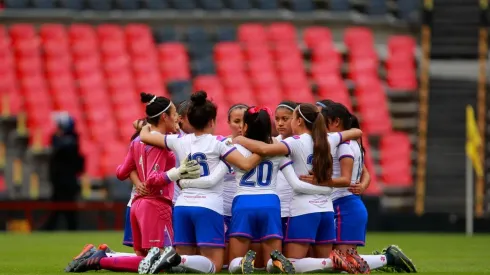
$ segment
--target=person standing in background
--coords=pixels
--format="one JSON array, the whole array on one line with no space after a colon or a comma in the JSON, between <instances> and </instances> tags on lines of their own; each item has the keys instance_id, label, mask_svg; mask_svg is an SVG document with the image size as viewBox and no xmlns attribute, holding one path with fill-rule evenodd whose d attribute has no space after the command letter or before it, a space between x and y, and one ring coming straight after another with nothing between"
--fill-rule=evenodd
<instances>
[{"instance_id":1,"label":"person standing in background","mask_svg":"<svg viewBox=\"0 0 490 275\"><path fill-rule=\"evenodd\" d=\"M51 145L52 151L49 162L49 178L52 188L52 193L51 202L75 202L80 192L80 187L78 179L79 175L84 171L84 167L85 161L79 150L79 139L78 135L75 131L75 121L66 113L60 113L55 115L55 120L58 126L57 130L53 135L51 139ZM68 230L77 230L78 216L76 211L58 210L54 210L51 214L47 222L43 228L47 230L55 230L59 217L63 215L66 219Z\"/></svg>"}]
</instances>

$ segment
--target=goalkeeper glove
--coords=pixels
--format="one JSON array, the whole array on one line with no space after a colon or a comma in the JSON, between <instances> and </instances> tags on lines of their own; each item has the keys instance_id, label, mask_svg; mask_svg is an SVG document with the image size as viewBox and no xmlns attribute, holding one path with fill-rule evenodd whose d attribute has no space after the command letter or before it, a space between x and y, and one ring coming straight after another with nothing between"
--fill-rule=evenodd
<instances>
[{"instance_id":1,"label":"goalkeeper glove","mask_svg":"<svg viewBox=\"0 0 490 275\"><path fill-rule=\"evenodd\" d=\"M181 160L181 165L177 168L175 167L167 171L167 175L171 181L176 181L180 179L192 179L199 178L201 173L200 169L200 165L194 160L188 160L186 157L182 162Z\"/></svg>"}]
</instances>

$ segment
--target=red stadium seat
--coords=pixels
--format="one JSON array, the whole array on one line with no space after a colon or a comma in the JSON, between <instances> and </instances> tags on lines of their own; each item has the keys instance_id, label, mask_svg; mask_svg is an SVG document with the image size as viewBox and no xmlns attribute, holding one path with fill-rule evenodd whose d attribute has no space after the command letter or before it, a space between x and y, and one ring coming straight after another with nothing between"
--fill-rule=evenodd
<instances>
[{"instance_id":1,"label":"red stadium seat","mask_svg":"<svg viewBox=\"0 0 490 275\"><path fill-rule=\"evenodd\" d=\"M152 41L153 39L152 33L151 30L148 25L144 24L143 24L132 23L125 26L124 31L128 42L131 43L135 42L139 40L148 40Z\"/></svg>"},{"instance_id":2,"label":"red stadium seat","mask_svg":"<svg viewBox=\"0 0 490 275\"><path fill-rule=\"evenodd\" d=\"M404 133L391 133L383 136L380 141L380 162L382 169L382 180L387 185L394 185L402 187L407 187L413 184L411 169L411 147L409 137Z\"/></svg>"},{"instance_id":3,"label":"red stadium seat","mask_svg":"<svg viewBox=\"0 0 490 275\"><path fill-rule=\"evenodd\" d=\"M63 25L59 24L43 24L40 28L39 33L41 38L44 42L47 41L54 40L58 41L65 40L68 38L65 27Z\"/></svg>"},{"instance_id":4,"label":"red stadium seat","mask_svg":"<svg viewBox=\"0 0 490 275\"><path fill-rule=\"evenodd\" d=\"M105 40L123 40L123 42L125 38L123 30L121 26L113 24L102 24L96 27L96 29L97 36L98 36L100 40L104 41Z\"/></svg>"},{"instance_id":5,"label":"red stadium seat","mask_svg":"<svg viewBox=\"0 0 490 275\"><path fill-rule=\"evenodd\" d=\"M314 102L315 98L314 100L313 94L309 85L301 85L297 86L287 86L285 87L284 98L295 102Z\"/></svg>"},{"instance_id":6,"label":"red stadium seat","mask_svg":"<svg viewBox=\"0 0 490 275\"><path fill-rule=\"evenodd\" d=\"M350 27L345 30L344 37L344 42L348 49L356 48L371 47L373 46L374 42L374 40L372 32L369 28L363 27Z\"/></svg>"},{"instance_id":7,"label":"red stadium seat","mask_svg":"<svg viewBox=\"0 0 490 275\"><path fill-rule=\"evenodd\" d=\"M369 196L378 196L382 194L382 190L380 186L378 181L378 177L375 171L374 163L372 157L370 148L368 140L364 134L363 136L363 148L365 151L364 160L366 168L367 168L370 175L370 184L363 194Z\"/></svg>"},{"instance_id":8,"label":"red stadium seat","mask_svg":"<svg viewBox=\"0 0 490 275\"><path fill-rule=\"evenodd\" d=\"M327 43L332 44L332 36L331 32L327 27L313 26L314 27L309 27L304 30L303 35L306 46L311 49L315 48L317 45Z\"/></svg>"},{"instance_id":9,"label":"red stadium seat","mask_svg":"<svg viewBox=\"0 0 490 275\"><path fill-rule=\"evenodd\" d=\"M225 89L227 102L230 106L234 104L241 103L248 104L249 106L256 105L257 105L257 103L254 95L252 89L248 86L244 85L246 86L240 86L233 88L227 88Z\"/></svg>"},{"instance_id":10,"label":"red stadium seat","mask_svg":"<svg viewBox=\"0 0 490 275\"><path fill-rule=\"evenodd\" d=\"M74 40L92 40L96 39L96 35L95 31L91 25L85 24L72 24L69 28L68 34L71 39Z\"/></svg>"},{"instance_id":11,"label":"red stadium seat","mask_svg":"<svg viewBox=\"0 0 490 275\"><path fill-rule=\"evenodd\" d=\"M315 46L312 50L312 59L313 63L327 62L336 64L340 67L342 63L343 62L342 57L333 44L326 42L321 42Z\"/></svg>"},{"instance_id":12,"label":"red stadium seat","mask_svg":"<svg viewBox=\"0 0 490 275\"><path fill-rule=\"evenodd\" d=\"M21 23L19 24L15 24L11 26L9 30L12 40L17 41L15 40L20 40L35 39L36 37L36 32L32 24Z\"/></svg>"},{"instance_id":13,"label":"red stadium seat","mask_svg":"<svg viewBox=\"0 0 490 275\"><path fill-rule=\"evenodd\" d=\"M367 77L368 78L361 78L356 81L356 86L355 95L358 101L358 109L361 115L361 124L363 129L369 134L384 134L392 131L391 122L386 96L383 88L379 80L379 79ZM376 106L376 108L372 108L372 106Z\"/></svg>"},{"instance_id":14,"label":"red stadium seat","mask_svg":"<svg viewBox=\"0 0 490 275\"><path fill-rule=\"evenodd\" d=\"M217 72L220 77L225 78L238 74L243 74L245 69L245 63L241 61L235 60L224 60L216 64L217 66Z\"/></svg>"},{"instance_id":15,"label":"red stadium seat","mask_svg":"<svg viewBox=\"0 0 490 275\"><path fill-rule=\"evenodd\" d=\"M261 87L259 86L255 88L255 96L257 104L263 106L267 106L271 108L273 108L279 104L283 99L282 91L279 86L280 85L272 85L274 84L267 86L263 86Z\"/></svg>"},{"instance_id":16,"label":"red stadium seat","mask_svg":"<svg viewBox=\"0 0 490 275\"><path fill-rule=\"evenodd\" d=\"M219 63L220 62L227 61L231 60L239 62L243 62L244 58L242 53L242 49L240 44L233 42L220 42L222 43L217 43L214 48L214 56L215 60Z\"/></svg>"},{"instance_id":17,"label":"red stadium seat","mask_svg":"<svg viewBox=\"0 0 490 275\"><path fill-rule=\"evenodd\" d=\"M267 44L267 32L263 25L256 23L247 23L239 26L238 31L238 40L243 43L248 44L255 44L262 45Z\"/></svg>"},{"instance_id":18,"label":"red stadium seat","mask_svg":"<svg viewBox=\"0 0 490 275\"><path fill-rule=\"evenodd\" d=\"M272 46L272 51L273 55L276 60L280 59L287 58L295 57L299 59L302 59L302 54L297 44L293 43L295 44L278 44L273 47Z\"/></svg>"},{"instance_id":19,"label":"red stadium seat","mask_svg":"<svg viewBox=\"0 0 490 275\"><path fill-rule=\"evenodd\" d=\"M195 78L193 84L194 91L198 91L203 90L207 92L209 97L214 101L217 103L218 102L223 102L225 101L224 90L222 86L218 77L213 75L202 75Z\"/></svg>"},{"instance_id":20,"label":"red stadium seat","mask_svg":"<svg viewBox=\"0 0 490 275\"><path fill-rule=\"evenodd\" d=\"M9 116L18 114L18 113L24 109L23 100L22 96L18 92L14 91L9 92L11 93L1 93L0 96L1 101L0 108L0 114L3 116Z\"/></svg>"},{"instance_id":21,"label":"red stadium seat","mask_svg":"<svg viewBox=\"0 0 490 275\"><path fill-rule=\"evenodd\" d=\"M272 57L270 49L265 45L265 46L261 44L248 44L244 49L245 55L248 61L249 60L256 60L271 59Z\"/></svg>"},{"instance_id":22,"label":"red stadium seat","mask_svg":"<svg viewBox=\"0 0 490 275\"><path fill-rule=\"evenodd\" d=\"M399 35L394 35L396 36L391 36L388 41L388 49L389 55L390 57L399 54L411 56L413 57L415 54L416 46L416 42L413 37L409 36Z\"/></svg>"},{"instance_id":23,"label":"red stadium seat","mask_svg":"<svg viewBox=\"0 0 490 275\"><path fill-rule=\"evenodd\" d=\"M278 44L283 43L287 43L296 44L297 42L296 31L295 26L290 23L282 22L280 23L273 23L269 25L268 30L268 37L271 42L278 43Z\"/></svg>"},{"instance_id":24,"label":"red stadium seat","mask_svg":"<svg viewBox=\"0 0 490 275\"><path fill-rule=\"evenodd\" d=\"M321 99L329 99L342 104L348 108L348 110L352 112L353 108L352 109L352 104L348 90L343 79L338 76L334 76L329 79L323 79L326 80L322 82L318 82L318 97Z\"/></svg>"},{"instance_id":25,"label":"red stadium seat","mask_svg":"<svg viewBox=\"0 0 490 275\"><path fill-rule=\"evenodd\" d=\"M86 139L81 139L80 144L80 152L84 155L85 159L85 173L93 179L100 179L102 176L100 162L100 151L99 146L94 142L90 141Z\"/></svg>"}]
</instances>

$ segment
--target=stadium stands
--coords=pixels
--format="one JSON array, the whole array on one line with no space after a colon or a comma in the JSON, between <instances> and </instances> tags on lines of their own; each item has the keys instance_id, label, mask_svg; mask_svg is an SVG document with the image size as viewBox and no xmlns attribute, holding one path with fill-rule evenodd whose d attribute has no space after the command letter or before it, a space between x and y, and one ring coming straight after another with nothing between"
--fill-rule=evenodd
<instances>
[{"instance_id":1,"label":"stadium stands","mask_svg":"<svg viewBox=\"0 0 490 275\"><path fill-rule=\"evenodd\" d=\"M185 12L197 10L202 10L210 12L217 12L227 10L242 12L258 10L274 12L280 10L286 10L299 13L306 13L316 11L327 11L337 13L342 13L355 12L376 17L390 15L402 20L411 20L416 17L417 12L420 6L420 1L408 0L392 0L389 6L385 0L358 1L346 0L57 0L35 0L31 1L23 0L5 0L5 7L8 9L60 9L106 11L117 10L130 11L141 10L173 10L181 12Z\"/></svg>"},{"instance_id":2,"label":"stadium stands","mask_svg":"<svg viewBox=\"0 0 490 275\"><path fill-rule=\"evenodd\" d=\"M54 126L50 117L52 110L66 110L77 120L77 129L82 139L82 150L88 159L87 172L94 180L114 175L115 167L124 156L128 140L133 132L131 121L143 116L143 106L139 102L139 91L169 96L176 102L186 99L192 91L205 89L220 107L217 133L227 134L226 109L236 102L273 106L285 99L301 102L311 102L324 97L340 102L359 115L364 132L370 136L381 136L379 147L380 180L387 185L411 186L412 182L411 173L410 142L406 134L393 132L388 100L385 91L387 86L394 91L415 90L417 86L414 39L406 36L391 36L387 42L387 61L381 60L375 47L372 31L368 28L354 27L345 30L344 37L345 52L339 51L328 28L314 25L299 31L290 23L277 23L265 25L249 22L236 28L223 26L213 31L196 26L179 31L169 26L163 26L153 29L143 24L129 24L125 26L106 24L95 26L80 24L69 25L45 24L38 29L28 24L18 24L0 28L0 85L3 89L1 113L15 115L25 109L32 147L47 147ZM213 1L148 1L144 4L179 9L189 9L197 6L211 10L224 8ZM366 138L366 164L373 178L368 194L378 195L381 191L369 142ZM129 9L135 7L128 1L87 1L88 8L104 10L115 4L120 8ZM305 11L311 9L310 2L291 1L291 9ZM239 1L228 1L229 7L249 7ZM249 1L263 8L268 8L266 1ZM379 77L379 69L386 69L386 81ZM35 1L40 6L48 1ZM344 82L345 77L353 83Z\"/></svg>"}]
</instances>

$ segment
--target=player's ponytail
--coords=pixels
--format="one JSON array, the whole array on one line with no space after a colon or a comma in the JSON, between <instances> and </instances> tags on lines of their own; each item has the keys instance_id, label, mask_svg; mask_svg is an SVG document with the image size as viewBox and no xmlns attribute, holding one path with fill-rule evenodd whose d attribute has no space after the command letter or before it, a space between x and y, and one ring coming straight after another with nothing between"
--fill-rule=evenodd
<instances>
[{"instance_id":1,"label":"player's ponytail","mask_svg":"<svg viewBox=\"0 0 490 275\"><path fill-rule=\"evenodd\" d=\"M146 103L146 107L145 111L147 116L146 121L152 125L158 125L162 114L167 113L165 114L170 115L171 107L172 103L169 99L164 97L146 93L141 93L140 95L142 103Z\"/></svg>"},{"instance_id":2,"label":"player's ponytail","mask_svg":"<svg viewBox=\"0 0 490 275\"><path fill-rule=\"evenodd\" d=\"M261 141L270 144L272 143L272 135L271 131L272 127L271 118L271 111L266 107L261 108L255 107L249 107L244 114L244 124L247 125L246 130L244 136L251 139Z\"/></svg>"},{"instance_id":3,"label":"player's ponytail","mask_svg":"<svg viewBox=\"0 0 490 275\"><path fill-rule=\"evenodd\" d=\"M331 179L333 171L333 162L331 154L330 146L328 141L325 120L323 116L313 104L299 104L296 110L296 115L303 120L307 129L311 131L314 146L313 149L313 156L312 165L313 174L316 178L318 182L325 182Z\"/></svg>"}]
</instances>

